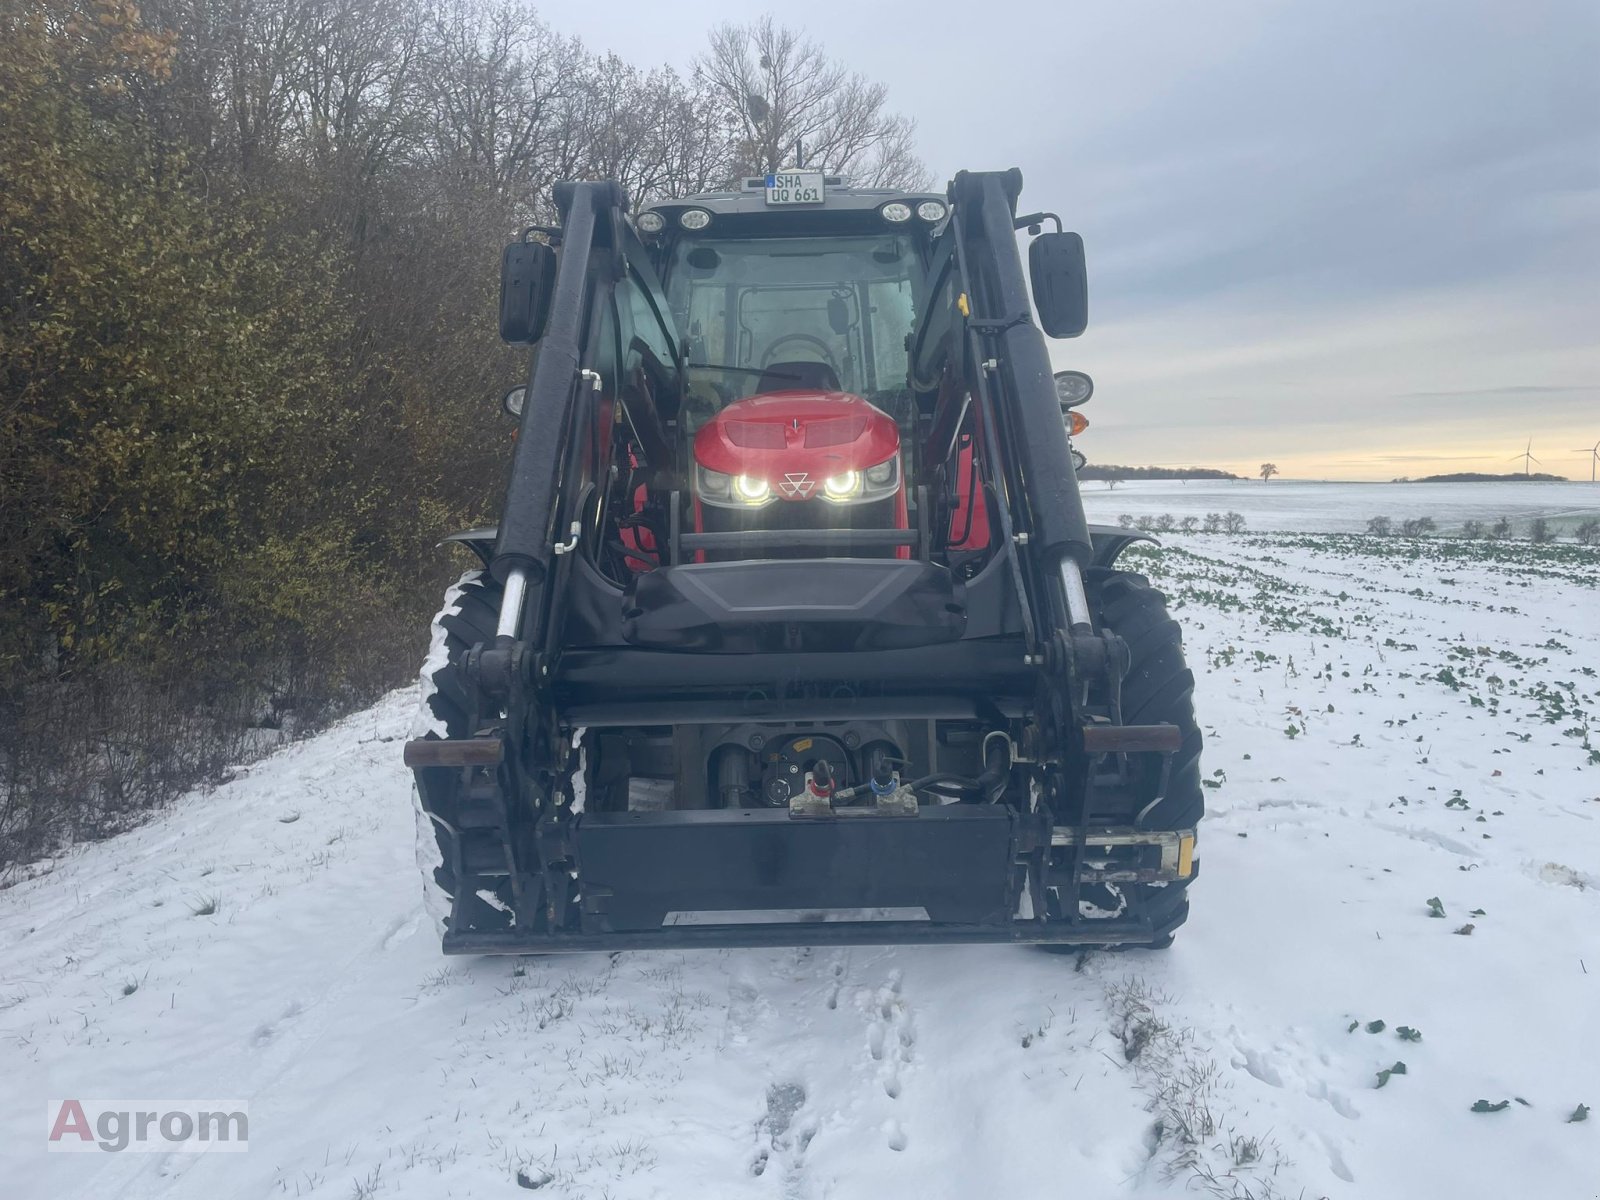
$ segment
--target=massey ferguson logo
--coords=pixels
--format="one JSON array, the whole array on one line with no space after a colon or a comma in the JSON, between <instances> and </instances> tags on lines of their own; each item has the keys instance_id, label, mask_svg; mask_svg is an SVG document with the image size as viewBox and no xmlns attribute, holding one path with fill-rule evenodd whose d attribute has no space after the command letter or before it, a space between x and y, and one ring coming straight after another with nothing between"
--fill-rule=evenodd
<instances>
[{"instance_id":1,"label":"massey ferguson logo","mask_svg":"<svg viewBox=\"0 0 1600 1200\"><path fill-rule=\"evenodd\" d=\"M816 488L816 483L810 480L808 473L785 473L784 482L779 485L779 492L787 498L804 500L809 498Z\"/></svg>"}]
</instances>

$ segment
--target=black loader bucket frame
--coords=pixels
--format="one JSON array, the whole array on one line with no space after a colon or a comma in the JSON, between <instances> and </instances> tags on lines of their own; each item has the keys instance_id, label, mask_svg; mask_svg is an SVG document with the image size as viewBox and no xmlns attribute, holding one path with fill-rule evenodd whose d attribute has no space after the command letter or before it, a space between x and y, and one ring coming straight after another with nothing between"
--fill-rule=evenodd
<instances>
[{"instance_id":1,"label":"black loader bucket frame","mask_svg":"<svg viewBox=\"0 0 1600 1200\"><path fill-rule=\"evenodd\" d=\"M900 586L915 606L931 572L925 503L920 505L911 559L806 560L851 564L845 594L793 605L770 619L789 636L770 641L745 594L763 561L705 564L669 559L689 538L677 529L650 587L750 633L732 652L671 651L629 639L622 614L637 592L609 590L583 551L596 529L614 462L589 430L610 389L594 347L603 309L625 279L670 323L657 275L615 182L559 186L558 262L523 408L499 528L462 536L486 561L485 593L499 603L494 636L469 638L458 663L466 710L458 729L408 743L405 752L455 885L444 950L462 954L661 947L993 942L1159 945L1185 911L1144 901L1194 875L1194 830L1145 827L1163 798L1182 732L1173 724L1125 725L1121 699L1129 646L1097 618L1095 583L1130 537L1087 525L1053 379L1015 239L1020 172L958 173L947 194L950 218L937 235L950 264L943 289L922 303L924 325L939 308L957 333L948 353L985 469L993 553L980 573L947 587L952 624L930 644L896 644L890 634L843 649L826 640L834 627L890 632L906 612L881 599ZM598 810L593 796L603 780L579 746L627 747L659 729L718 729L717 738L760 746L764 730L820 722L844 740L883 721L920 722L933 756L942 730L980 729L985 802L920 804L902 793L859 804L827 802L764 808L690 804L656 811ZM1080 903L1089 885L1105 885L1121 907Z\"/></svg>"}]
</instances>

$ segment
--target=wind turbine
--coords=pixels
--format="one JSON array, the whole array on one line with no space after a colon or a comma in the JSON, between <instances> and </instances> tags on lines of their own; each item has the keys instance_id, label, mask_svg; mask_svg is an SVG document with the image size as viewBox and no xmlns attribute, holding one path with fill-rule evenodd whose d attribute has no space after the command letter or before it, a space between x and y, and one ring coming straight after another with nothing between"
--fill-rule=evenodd
<instances>
[{"instance_id":1,"label":"wind turbine","mask_svg":"<svg viewBox=\"0 0 1600 1200\"><path fill-rule=\"evenodd\" d=\"M1531 470L1530 463L1538 463L1542 466L1542 461L1531 455L1531 438L1530 436L1525 454L1514 456L1508 461L1515 461L1522 460L1525 464L1525 476L1531 475Z\"/></svg>"},{"instance_id":2,"label":"wind turbine","mask_svg":"<svg viewBox=\"0 0 1600 1200\"><path fill-rule=\"evenodd\" d=\"M1598 441L1593 448L1578 448L1572 452L1585 454L1591 456L1591 482L1596 482L1596 464L1600 462L1600 441Z\"/></svg>"}]
</instances>

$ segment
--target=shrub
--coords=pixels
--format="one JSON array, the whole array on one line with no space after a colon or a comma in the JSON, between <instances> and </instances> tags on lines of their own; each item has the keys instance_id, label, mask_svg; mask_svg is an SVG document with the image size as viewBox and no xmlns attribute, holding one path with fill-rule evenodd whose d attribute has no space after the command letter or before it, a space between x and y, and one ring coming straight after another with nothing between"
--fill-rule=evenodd
<instances>
[{"instance_id":1,"label":"shrub","mask_svg":"<svg viewBox=\"0 0 1600 1200\"><path fill-rule=\"evenodd\" d=\"M1427 535L1435 531L1436 525L1431 517L1424 516L1417 518L1407 519L1402 522L1401 531L1404 536L1415 537Z\"/></svg>"},{"instance_id":2,"label":"shrub","mask_svg":"<svg viewBox=\"0 0 1600 1200\"><path fill-rule=\"evenodd\" d=\"M1463 536L1469 539L1475 539L1482 538L1485 533L1485 527L1481 521L1473 519L1464 522L1462 529Z\"/></svg>"},{"instance_id":3,"label":"shrub","mask_svg":"<svg viewBox=\"0 0 1600 1200\"><path fill-rule=\"evenodd\" d=\"M508 440L488 400L514 360L493 335L495 261L506 222L484 207L476 226L455 208L363 192L359 199L295 154L254 176L199 147L206 171L191 170L181 130L188 79L203 77L183 31L162 33L133 4L39 0L0 11L0 520L0 868L71 838L110 834L177 792L393 687L413 672L449 563L435 536L481 517L503 476Z\"/></svg>"},{"instance_id":4,"label":"shrub","mask_svg":"<svg viewBox=\"0 0 1600 1200\"><path fill-rule=\"evenodd\" d=\"M1580 523L1576 528L1575 533L1576 540L1583 545L1595 545L1600 544L1600 519L1594 518L1589 518Z\"/></svg>"},{"instance_id":5,"label":"shrub","mask_svg":"<svg viewBox=\"0 0 1600 1200\"><path fill-rule=\"evenodd\" d=\"M1246 527L1246 521L1242 514L1230 510L1223 518L1223 525L1226 532L1231 533L1239 533L1244 531Z\"/></svg>"},{"instance_id":6,"label":"shrub","mask_svg":"<svg viewBox=\"0 0 1600 1200\"><path fill-rule=\"evenodd\" d=\"M1512 526L1510 520L1503 516L1495 522L1490 531L1491 539L1501 539L1511 536Z\"/></svg>"},{"instance_id":7,"label":"shrub","mask_svg":"<svg viewBox=\"0 0 1600 1200\"><path fill-rule=\"evenodd\" d=\"M1388 536L1393 532L1392 520L1387 516L1376 516L1367 522L1366 531L1369 535L1378 536Z\"/></svg>"},{"instance_id":8,"label":"shrub","mask_svg":"<svg viewBox=\"0 0 1600 1200\"><path fill-rule=\"evenodd\" d=\"M1203 531L1207 533L1216 533L1220 531L1223 523L1223 519L1221 515L1214 512L1206 514L1203 524Z\"/></svg>"},{"instance_id":9,"label":"shrub","mask_svg":"<svg viewBox=\"0 0 1600 1200\"><path fill-rule=\"evenodd\" d=\"M1529 538L1536 543L1549 543L1553 538L1548 519L1541 516L1533 520L1529 529Z\"/></svg>"}]
</instances>

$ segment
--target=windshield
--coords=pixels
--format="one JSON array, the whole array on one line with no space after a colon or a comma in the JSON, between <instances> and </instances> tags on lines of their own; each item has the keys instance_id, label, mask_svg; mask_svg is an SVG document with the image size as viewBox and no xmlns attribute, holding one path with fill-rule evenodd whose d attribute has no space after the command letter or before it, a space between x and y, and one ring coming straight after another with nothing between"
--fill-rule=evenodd
<instances>
[{"instance_id":1,"label":"windshield","mask_svg":"<svg viewBox=\"0 0 1600 1200\"><path fill-rule=\"evenodd\" d=\"M906 342L914 324L913 294L921 272L919 256L908 235L883 235L743 240L680 240L667 267L666 292L679 328L688 333L688 418L692 430L728 402L763 391L830 385L864 397L894 413L907 386L908 360Z\"/></svg>"}]
</instances>

